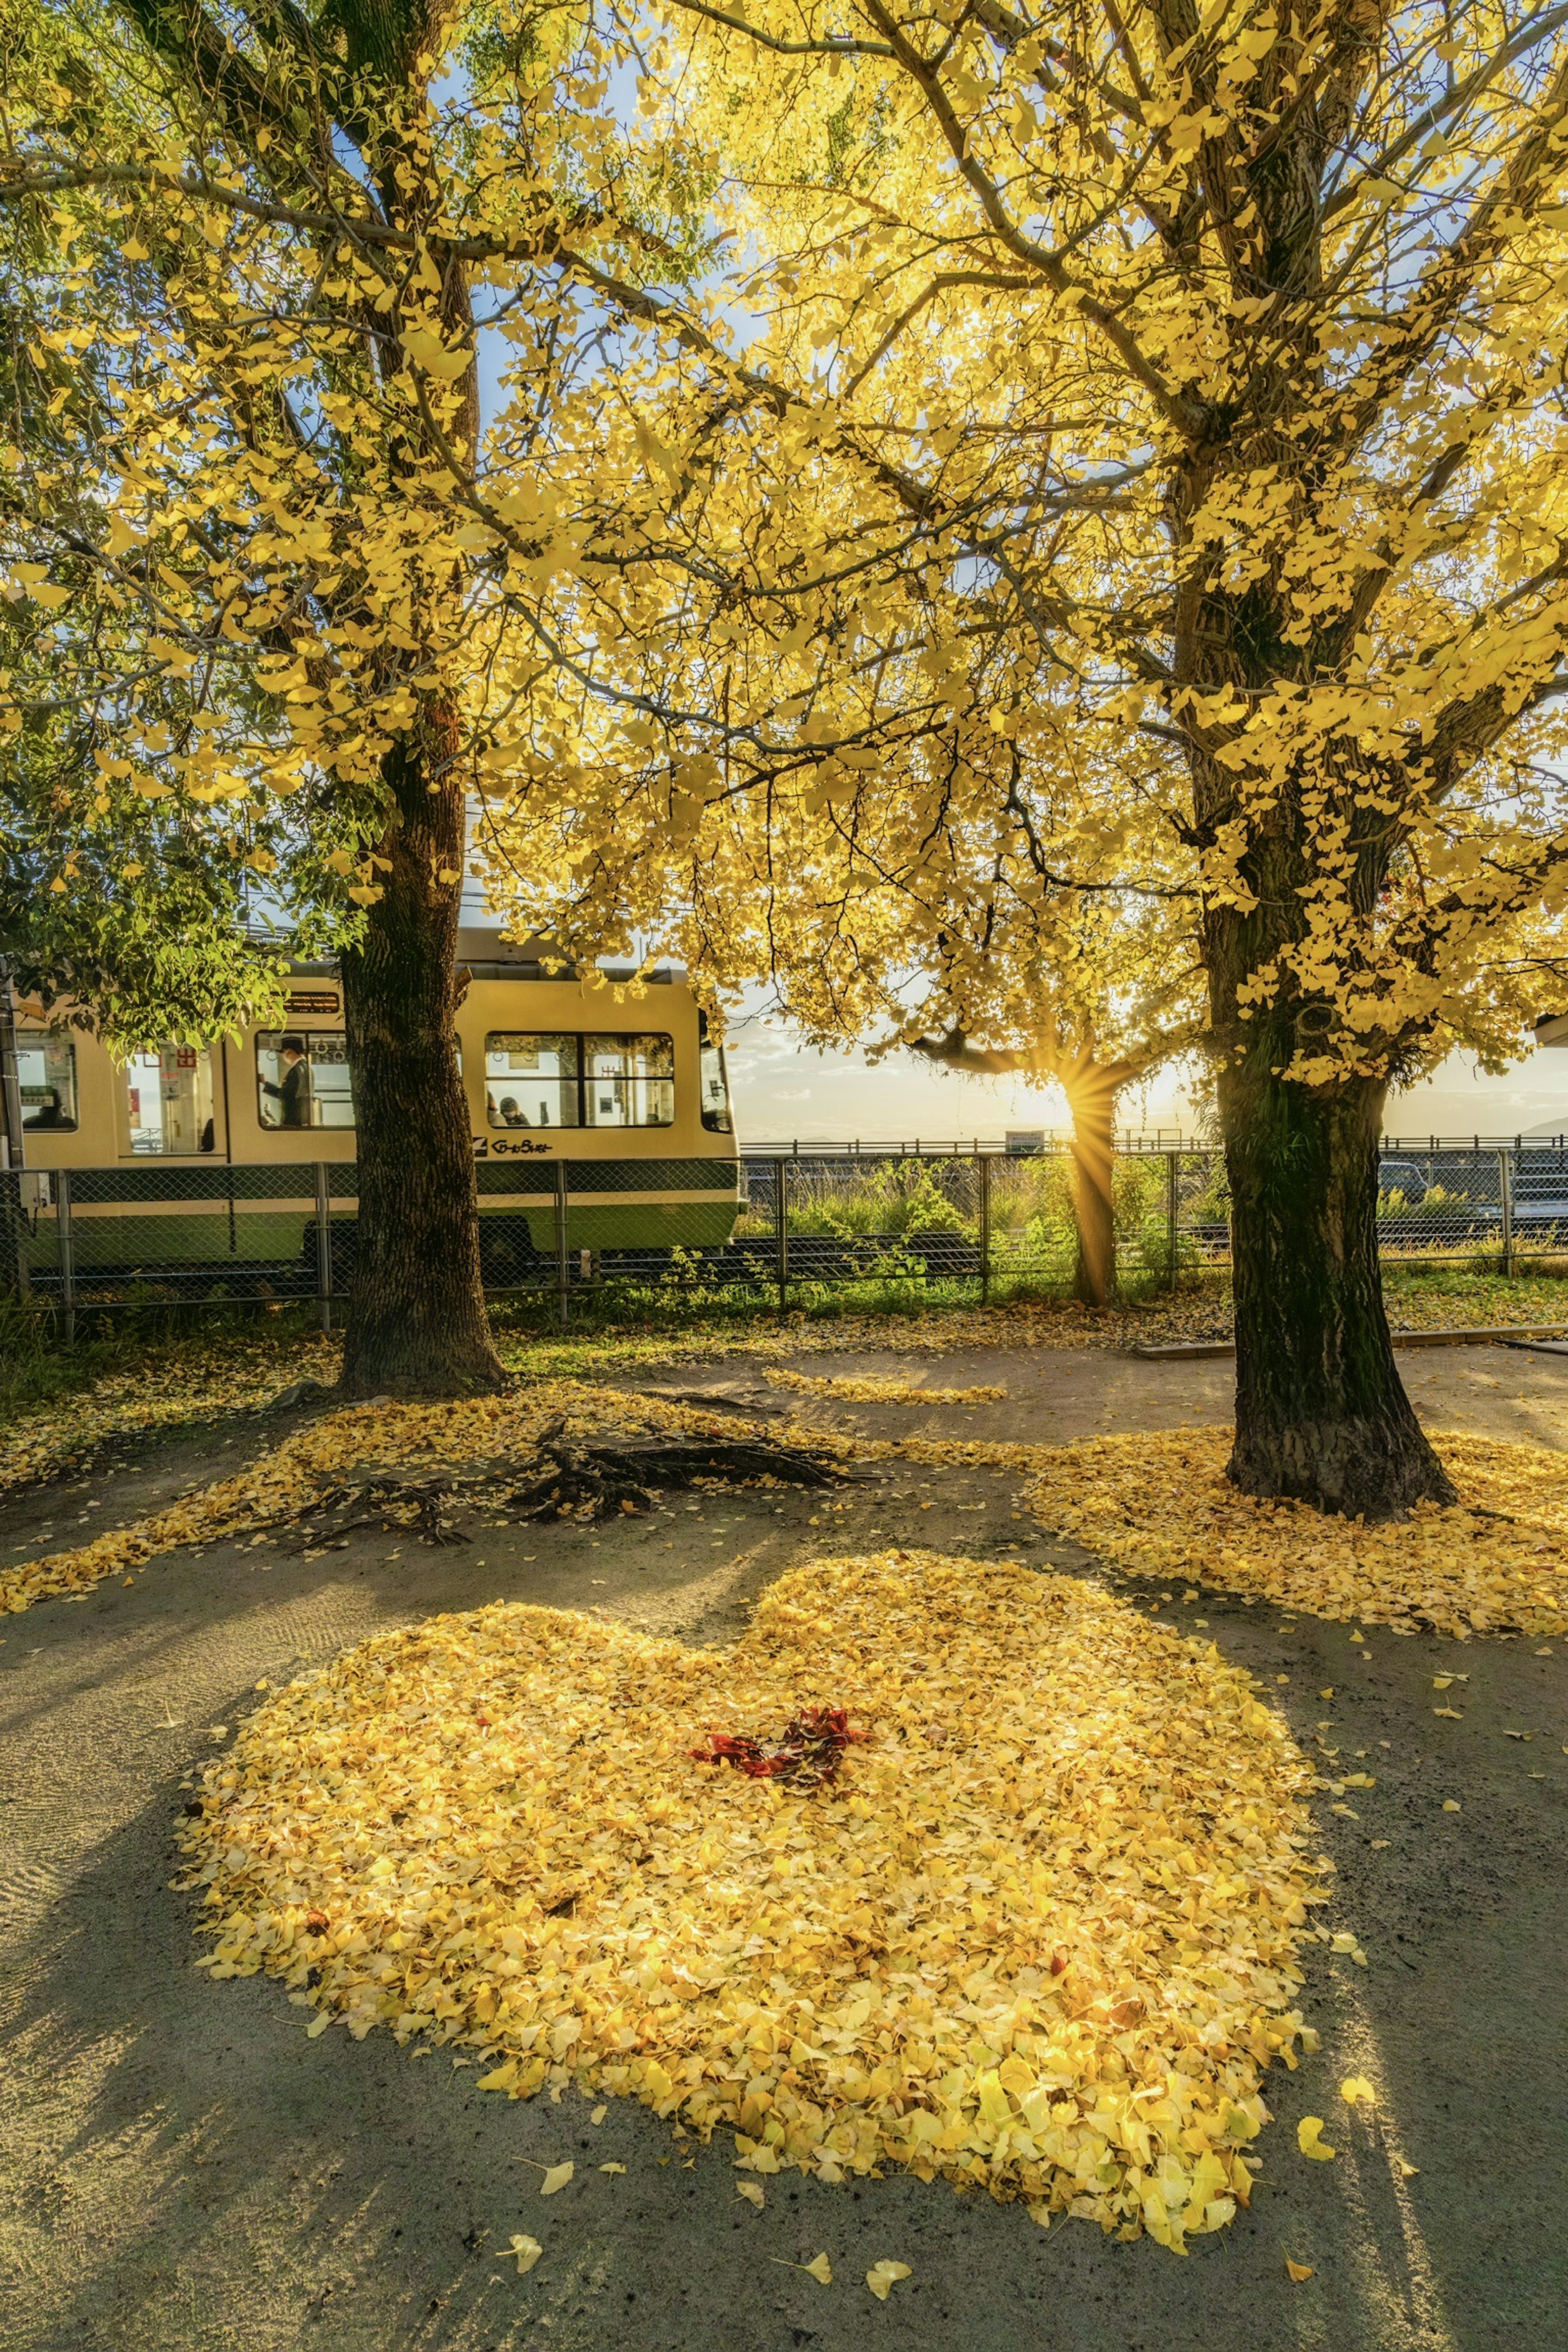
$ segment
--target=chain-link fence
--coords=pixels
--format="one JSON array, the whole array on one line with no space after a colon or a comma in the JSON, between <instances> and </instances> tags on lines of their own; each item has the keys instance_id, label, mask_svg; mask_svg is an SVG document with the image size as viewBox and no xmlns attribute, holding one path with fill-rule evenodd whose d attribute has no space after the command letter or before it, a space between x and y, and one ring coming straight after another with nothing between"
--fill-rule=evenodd
<instances>
[{"instance_id":1,"label":"chain-link fence","mask_svg":"<svg viewBox=\"0 0 1568 2352\"><path fill-rule=\"evenodd\" d=\"M668 1306L707 1291L785 1306L854 1291L991 1298L1070 1286L1077 1253L1071 1158L1064 1148L942 1150L929 1147L749 1152L734 1160L484 1159L478 1167L483 1281L490 1293L555 1293L564 1320L578 1292L655 1293ZM0 1246L9 1287L72 1318L81 1307L141 1301L315 1300L327 1322L351 1289L356 1237L357 1175L352 1161L231 1167L185 1164L6 1173L0 1177ZM1385 1261L1473 1262L1505 1270L1568 1255L1568 1144L1386 1146L1380 1163L1380 1242ZM1213 1149L1119 1150L1112 1188L1118 1282L1131 1296L1153 1296L1229 1265L1228 1197L1222 1154Z\"/></svg>"}]
</instances>

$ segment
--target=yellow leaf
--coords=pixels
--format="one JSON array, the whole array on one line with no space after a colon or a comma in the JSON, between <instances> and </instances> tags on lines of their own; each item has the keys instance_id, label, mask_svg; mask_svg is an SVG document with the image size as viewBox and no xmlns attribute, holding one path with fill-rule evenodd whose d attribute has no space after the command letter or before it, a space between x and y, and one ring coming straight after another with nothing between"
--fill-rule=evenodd
<instances>
[{"instance_id":1,"label":"yellow leaf","mask_svg":"<svg viewBox=\"0 0 1568 2352\"><path fill-rule=\"evenodd\" d=\"M910 2275L910 2268L907 2264L884 2258L879 2262L866 2273L866 2284L872 2294L879 2300L887 2301L891 2284Z\"/></svg>"},{"instance_id":2,"label":"yellow leaf","mask_svg":"<svg viewBox=\"0 0 1568 2352\"><path fill-rule=\"evenodd\" d=\"M1312 2267L1296 2262L1286 2256L1286 2265L1288 2275L1293 2282L1300 2283L1310 2278L1314 2273Z\"/></svg>"},{"instance_id":3,"label":"yellow leaf","mask_svg":"<svg viewBox=\"0 0 1568 2352\"><path fill-rule=\"evenodd\" d=\"M515 2257L519 2274L526 2274L542 2256L543 2249L540 2242L528 2234L513 2234L503 2258Z\"/></svg>"},{"instance_id":4,"label":"yellow leaf","mask_svg":"<svg viewBox=\"0 0 1568 2352\"><path fill-rule=\"evenodd\" d=\"M805 2264L797 2263L787 2258L773 2256L769 2257L770 2261L782 2266L799 2269L813 2276L820 2284L826 2285L833 2284L833 2275L828 2257L823 2251Z\"/></svg>"},{"instance_id":5,"label":"yellow leaf","mask_svg":"<svg viewBox=\"0 0 1568 2352\"><path fill-rule=\"evenodd\" d=\"M1402 2157L1396 2157L1394 2160L1395 2171L1401 2179L1415 2178L1419 2169Z\"/></svg>"},{"instance_id":6,"label":"yellow leaf","mask_svg":"<svg viewBox=\"0 0 1568 2352\"><path fill-rule=\"evenodd\" d=\"M1336 2150L1321 2141L1322 2119L1309 2116L1301 2119L1298 2126L1298 2145L1302 2155L1317 2160L1330 2160L1335 2156Z\"/></svg>"},{"instance_id":7,"label":"yellow leaf","mask_svg":"<svg viewBox=\"0 0 1568 2352\"><path fill-rule=\"evenodd\" d=\"M627 2168L623 2164L613 2160L600 2165L599 2168L602 2173L617 2175L624 2174Z\"/></svg>"},{"instance_id":8,"label":"yellow leaf","mask_svg":"<svg viewBox=\"0 0 1568 2352\"><path fill-rule=\"evenodd\" d=\"M1375 2092L1370 2081L1362 2076L1351 2075L1343 2078L1340 2085L1341 2095L1348 2105L1375 2105Z\"/></svg>"},{"instance_id":9,"label":"yellow leaf","mask_svg":"<svg viewBox=\"0 0 1568 2352\"><path fill-rule=\"evenodd\" d=\"M1458 1801L1450 1800L1445 1800L1441 1809L1447 1812L1458 1812L1463 1809Z\"/></svg>"},{"instance_id":10,"label":"yellow leaf","mask_svg":"<svg viewBox=\"0 0 1568 2352\"><path fill-rule=\"evenodd\" d=\"M760 2183L748 2181L736 2184L738 2195L761 2210L764 2209L765 2194Z\"/></svg>"},{"instance_id":11,"label":"yellow leaf","mask_svg":"<svg viewBox=\"0 0 1568 2352\"><path fill-rule=\"evenodd\" d=\"M571 2159L546 2169L541 2184L540 2194L547 2196L556 2193L574 2178L574 2166Z\"/></svg>"}]
</instances>

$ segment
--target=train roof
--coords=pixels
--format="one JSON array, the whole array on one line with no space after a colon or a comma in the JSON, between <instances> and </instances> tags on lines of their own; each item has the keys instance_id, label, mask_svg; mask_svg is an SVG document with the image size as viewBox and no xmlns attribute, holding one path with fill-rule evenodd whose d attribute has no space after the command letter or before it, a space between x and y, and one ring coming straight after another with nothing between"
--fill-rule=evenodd
<instances>
[{"instance_id":1,"label":"train roof","mask_svg":"<svg viewBox=\"0 0 1568 2352\"><path fill-rule=\"evenodd\" d=\"M579 977L580 967L561 956L549 941L533 936L516 942L489 928L461 926L458 934L457 960L473 980L513 980L524 982L572 981ZM300 978L336 978L338 968L336 958L291 961L290 974ZM644 975L651 985L685 985L689 975L682 965L667 961L656 965ZM635 964L605 958L596 967L607 980L628 981L635 975Z\"/></svg>"}]
</instances>

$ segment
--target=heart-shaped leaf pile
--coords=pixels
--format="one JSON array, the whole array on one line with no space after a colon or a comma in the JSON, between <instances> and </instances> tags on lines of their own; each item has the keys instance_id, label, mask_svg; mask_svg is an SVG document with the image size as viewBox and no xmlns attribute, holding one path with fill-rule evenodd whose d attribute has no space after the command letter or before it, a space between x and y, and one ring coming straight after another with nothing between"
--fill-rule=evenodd
<instances>
[{"instance_id":1,"label":"heart-shaped leaf pile","mask_svg":"<svg viewBox=\"0 0 1568 2352\"><path fill-rule=\"evenodd\" d=\"M1184 2232L1221 2227L1250 2188L1244 2150L1267 2118L1258 2083L1271 2056L1294 2057L1293 1945L1311 1894L1302 1761L1245 1675L1086 1582L1001 1563L901 1553L802 1568L773 1586L733 1650L700 1653L596 1619L505 1603L374 1639L270 1699L206 1775L200 1812L183 1832L217 1937L215 1974L278 1973L322 2014L491 2053L485 2085L523 2096L553 2081L633 2095L700 2130L732 2126L742 2163L763 2174L795 2165L833 2179L891 2160L1181 2244ZM813 1789L700 1764L691 1750L716 1732L779 1730L815 1706L842 1706L864 1733L832 1783Z\"/></svg>"}]
</instances>

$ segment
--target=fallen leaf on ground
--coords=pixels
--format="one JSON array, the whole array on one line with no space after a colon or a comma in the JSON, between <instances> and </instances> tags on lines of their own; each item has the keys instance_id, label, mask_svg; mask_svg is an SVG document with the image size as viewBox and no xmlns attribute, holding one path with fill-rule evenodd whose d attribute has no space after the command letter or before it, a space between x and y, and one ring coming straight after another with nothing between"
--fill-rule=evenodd
<instances>
[{"instance_id":1,"label":"fallen leaf on ground","mask_svg":"<svg viewBox=\"0 0 1568 2352\"><path fill-rule=\"evenodd\" d=\"M1370 2105L1375 2104L1375 2092L1373 2084L1367 2078L1356 2075L1344 2077L1340 2085L1341 2096L1351 2105Z\"/></svg>"},{"instance_id":2,"label":"fallen leaf on ground","mask_svg":"<svg viewBox=\"0 0 1568 2352\"><path fill-rule=\"evenodd\" d=\"M567 2185L574 2176L574 2167L573 2161L567 2160L544 2170L539 2192L545 2196L552 2195Z\"/></svg>"},{"instance_id":3,"label":"fallen leaf on ground","mask_svg":"<svg viewBox=\"0 0 1568 2352\"><path fill-rule=\"evenodd\" d=\"M1210 1645L1151 1625L1122 1600L1072 1577L908 1550L801 1568L771 1586L734 1646L707 1653L597 1619L507 1602L382 1634L268 1697L206 1774L183 1839L220 1963L278 1974L360 2034L383 2023L402 2040L483 2048L489 2085L523 2098L547 2087L628 2095L701 2133L730 2130L748 2172L859 2176L891 2163L1153 2235L1168 2247L1224 2226L1250 2194L1263 2070L1304 2046L1297 1946L1324 1874L1305 1801L1311 1776L1281 1720ZM779 1722L826 1688L868 1730L826 1791L703 1768L689 1753L704 1721ZM304 1934L309 1908L332 1921L330 1939Z\"/></svg>"},{"instance_id":4,"label":"fallen leaf on ground","mask_svg":"<svg viewBox=\"0 0 1568 2352\"><path fill-rule=\"evenodd\" d=\"M1308 2116L1299 2122L1297 2134L1299 2147L1302 2155L1319 2160L1331 2159L1338 2152L1321 2140L1322 2118Z\"/></svg>"},{"instance_id":5,"label":"fallen leaf on ground","mask_svg":"<svg viewBox=\"0 0 1568 2352\"><path fill-rule=\"evenodd\" d=\"M869 2290L879 2300L886 2301L892 2284L911 2275L910 2266L899 2262L884 2259L878 2262L866 2274L866 2283Z\"/></svg>"},{"instance_id":6,"label":"fallen leaf on ground","mask_svg":"<svg viewBox=\"0 0 1568 2352\"><path fill-rule=\"evenodd\" d=\"M601 2173L617 2175L622 2175L626 2174L626 2167L622 2163L611 2161L601 2164L598 2168Z\"/></svg>"},{"instance_id":7,"label":"fallen leaf on ground","mask_svg":"<svg viewBox=\"0 0 1568 2352\"><path fill-rule=\"evenodd\" d=\"M503 2259L515 2256L519 2274L526 2274L538 2262L544 2252L542 2243L531 2236L524 2234L513 2234Z\"/></svg>"},{"instance_id":8,"label":"fallen leaf on ground","mask_svg":"<svg viewBox=\"0 0 1568 2352\"><path fill-rule=\"evenodd\" d=\"M764 1375L770 1384L795 1391L868 1402L904 1403L912 1405L967 1403L1006 1401L1007 1391L1001 1386L927 1387L893 1378L873 1376L842 1377L809 1375L774 1366L768 1368Z\"/></svg>"},{"instance_id":9,"label":"fallen leaf on ground","mask_svg":"<svg viewBox=\"0 0 1568 2352\"><path fill-rule=\"evenodd\" d=\"M1194 1429L1088 1438L1053 1452L1036 1448L1039 1467L1028 1498L1038 1517L1135 1578L1169 1581L1181 1575L1202 1587L1265 1597L1303 1615L1447 1634L1568 1633L1568 1461L1559 1450L1459 1433L1439 1434L1436 1446L1462 1499L1455 1507L1418 1505L1407 1518L1376 1526L1244 1496L1224 1475L1232 1441L1229 1429Z\"/></svg>"},{"instance_id":10,"label":"fallen leaf on ground","mask_svg":"<svg viewBox=\"0 0 1568 2352\"><path fill-rule=\"evenodd\" d=\"M1287 2256L1285 2264L1289 2276L1293 2282L1300 2283L1315 2275L1312 2266L1298 2263Z\"/></svg>"},{"instance_id":11,"label":"fallen leaf on ground","mask_svg":"<svg viewBox=\"0 0 1568 2352\"><path fill-rule=\"evenodd\" d=\"M772 2256L768 2259L782 2266L796 2268L814 2277L818 2283L826 2286L833 2284L833 2274L826 2252L820 2252L808 2263L800 2263L783 2257Z\"/></svg>"},{"instance_id":12,"label":"fallen leaf on ground","mask_svg":"<svg viewBox=\"0 0 1568 2352\"><path fill-rule=\"evenodd\" d=\"M763 2210L765 2203L765 2193L761 2185L755 2182L737 2182L737 2193L759 2210Z\"/></svg>"}]
</instances>

